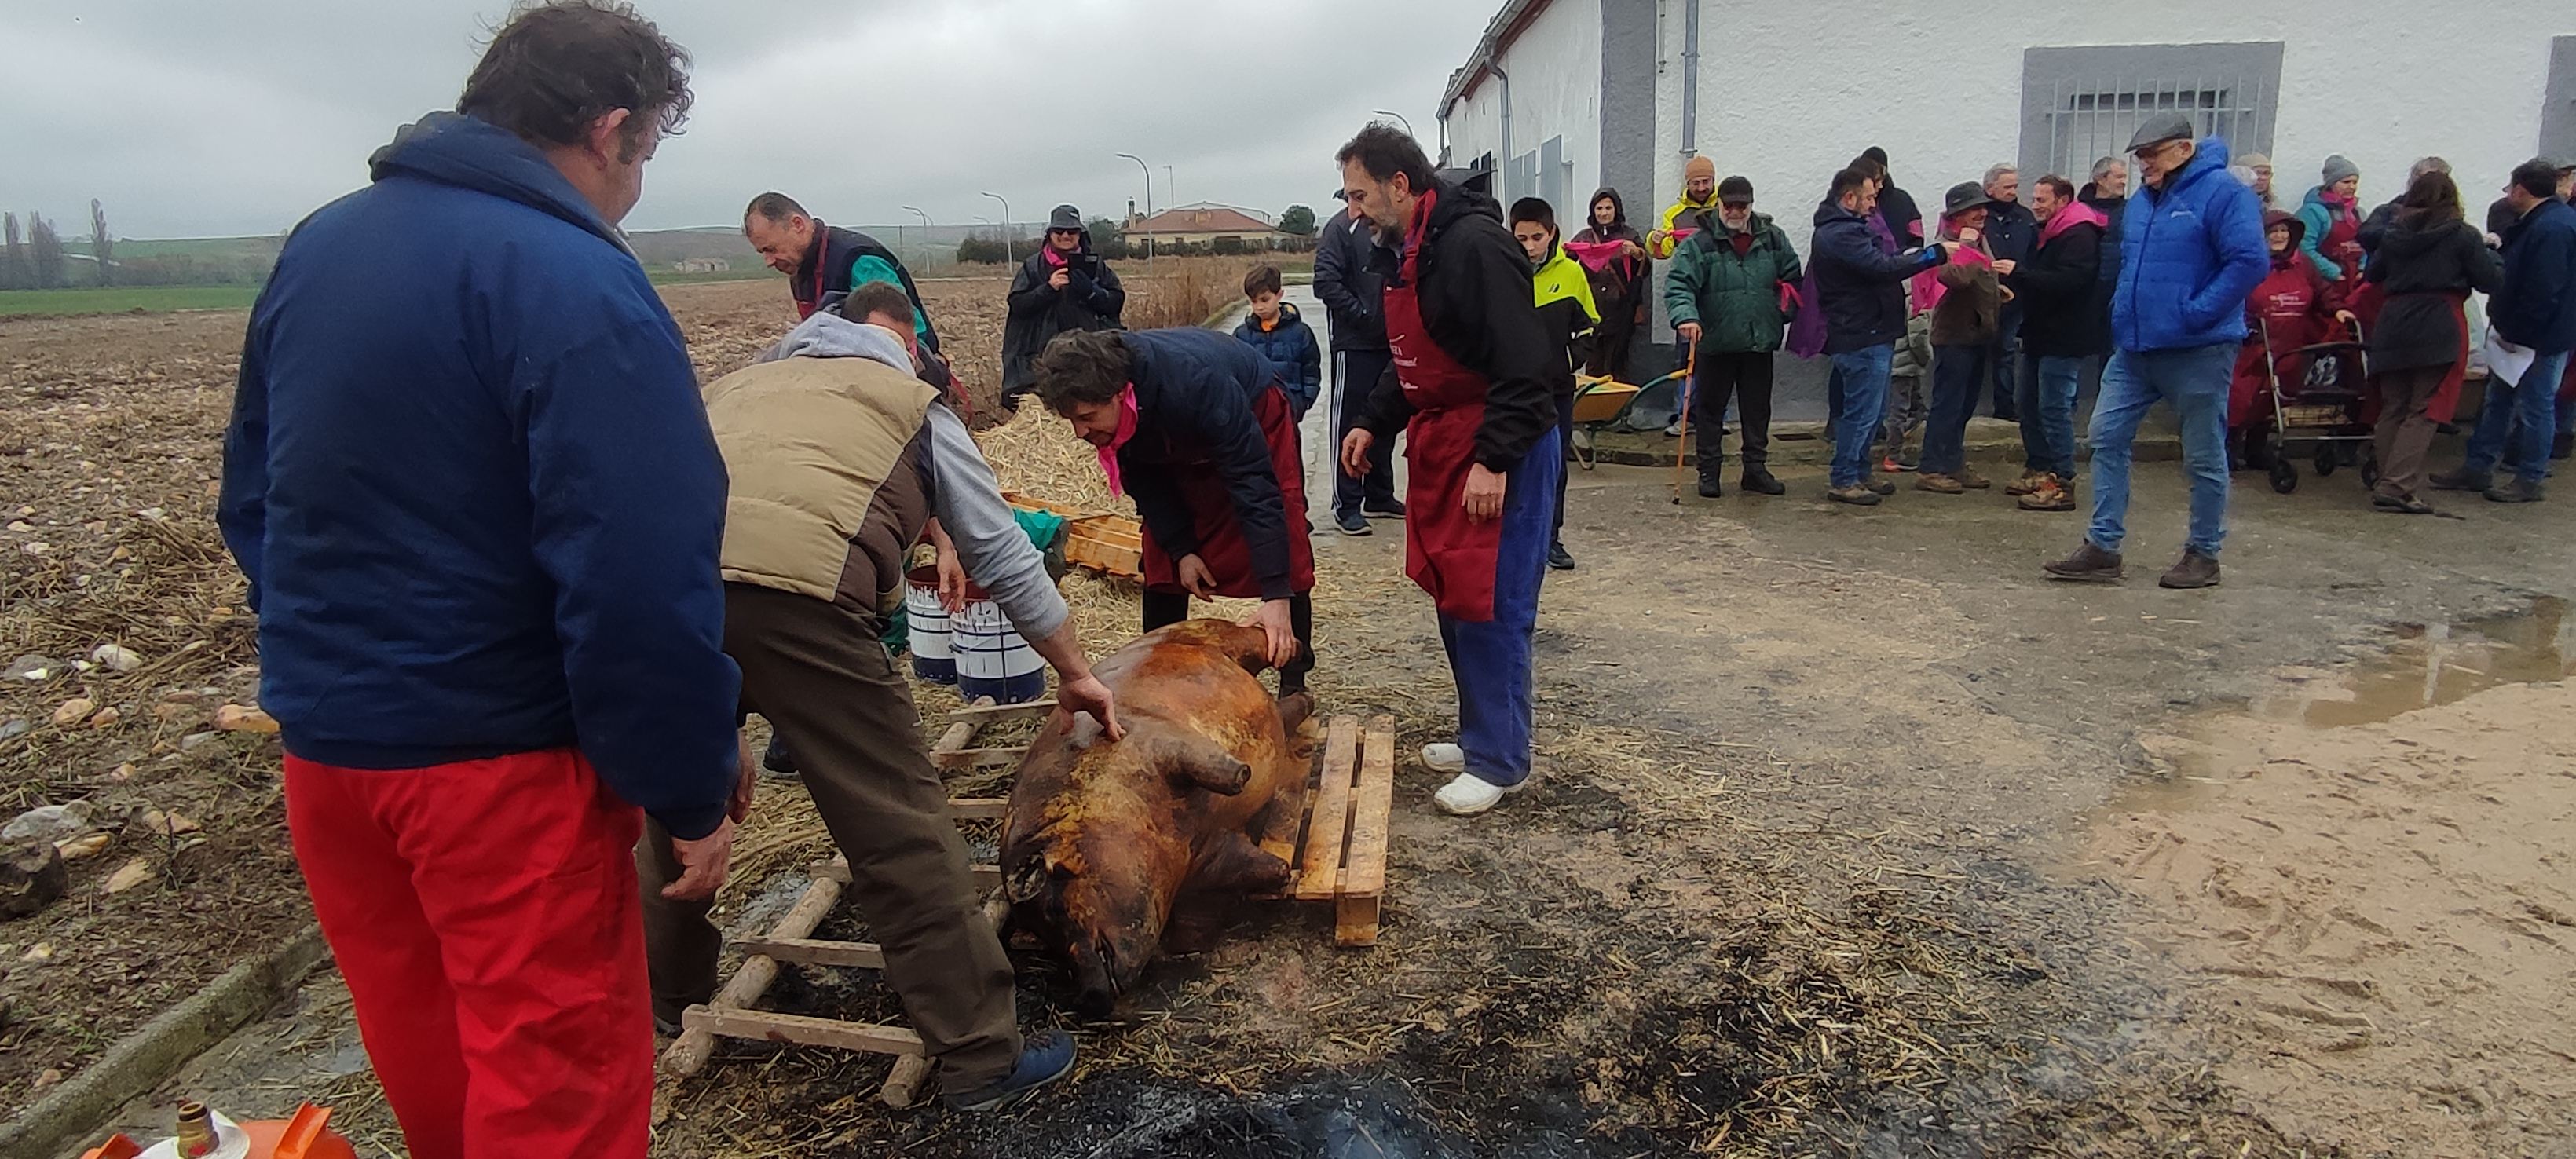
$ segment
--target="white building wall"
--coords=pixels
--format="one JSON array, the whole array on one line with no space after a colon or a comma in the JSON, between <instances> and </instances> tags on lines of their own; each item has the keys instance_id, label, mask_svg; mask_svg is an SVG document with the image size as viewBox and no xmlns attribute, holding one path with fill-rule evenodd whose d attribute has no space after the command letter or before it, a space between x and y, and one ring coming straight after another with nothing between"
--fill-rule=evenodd
<instances>
[{"instance_id":1,"label":"white building wall","mask_svg":"<svg viewBox=\"0 0 2576 1159\"><path fill-rule=\"evenodd\" d=\"M1498 60L1508 75L1512 105L1510 154L1533 153L1549 138L1561 138L1560 159L1571 166L1556 174L1564 191L1556 208L1561 222L1570 223L1580 219L1580 204L1599 183L1600 155L1601 26L1599 0L1553 0ZM1506 85L1500 77L1487 76L1453 111L1447 123L1452 160L1462 163L1488 151L1495 155L1499 173L1513 173L1502 139L1501 103ZM1515 187L1503 191L1505 203L1538 190ZM1566 224L1568 236L1579 226Z\"/></svg>"},{"instance_id":2,"label":"white building wall","mask_svg":"<svg viewBox=\"0 0 2576 1159\"><path fill-rule=\"evenodd\" d=\"M2025 47L2278 41L2284 45L2273 149L2278 200L2294 208L2329 153L2342 153L2360 166L2365 206L2397 196L2413 159L2431 152L2452 161L2473 218L2500 190L2512 166L2535 153L2553 35L2576 34L2576 6L2550 0L2480 0L2473 15L2441 16L2399 0L2351 0L2329 13L2283 0L2168 0L2155 4L2048 5L1981 0L1830 7L1790 0L1696 0L1703 5L1698 144L1723 173L1742 172L1754 182L1760 206L1802 242L1831 174L1871 143L1889 151L1896 180L1933 214L1943 189L2020 155L2023 53ZM1677 80L1658 104L1658 202L1669 203L1679 186L1682 112ZM1679 73L1684 0L1672 0L1663 24L1669 76Z\"/></svg>"}]
</instances>

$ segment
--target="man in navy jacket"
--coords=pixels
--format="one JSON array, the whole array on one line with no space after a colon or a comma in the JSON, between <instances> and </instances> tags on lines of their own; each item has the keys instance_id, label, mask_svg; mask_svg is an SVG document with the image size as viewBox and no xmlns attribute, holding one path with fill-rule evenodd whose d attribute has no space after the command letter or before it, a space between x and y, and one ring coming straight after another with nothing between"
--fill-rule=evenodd
<instances>
[{"instance_id":1,"label":"man in navy jacket","mask_svg":"<svg viewBox=\"0 0 2576 1159\"><path fill-rule=\"evenodd\" d=\"M2093 451L2094 511L2085 543L2069 557L2043 565L2051 578L2114 583L2121 577L2132 448L2138 427L2154 402L2167 401L2178 419L2191 491L2189 536L2183 556L2158 582L2166 588L2204 588L2219 583L2218 551L2224 537L2229 478L2225 449L2227 397L2235 360L2248 332L2243 302L2271 268L2260 203L2250 189L2227 174L2227 143L2214 138L2194 143L2190 122L2179 112L2149 117L2130 142L2146 187L2131 199L2119 239L2122 259L2112 305L2113 354L2106 367L2088 439Z\"/></svg>"},{"instance_id":2,"label":"man in navy jacket","mask_svg":"<svg viewBox=\"0 0 2576 1159\"><path fill-rule=\"evenodd\" d=\"M723 600L717 567L727 483L679 332L615 227L641 194L642 166L689 108L685 53L632 13L564 2L525 10L498 33L452 112L429 114L372 158L372 186L320 208L290 236L248 325L218 515L260 617L262 701L284 733L287 816L297 856L391 1108L420 1159L511 1153L641 1158L646 1150L653 1053L633 854L646 812L670 832L683 873L669 894L703 898L721 884L742 788L734 720L739 674L721 650Z\"/></svg>"},{"instance_id":3,"label":"man in navy jacket","mask_svg":"<svg viewBox=\"0 0 2576 1159\"><path fill-rule=\"evenodd\" d=\"M2436 485L2454 489L2484 489L2489 500L2515 503L2540 501L2556 425L2557 395L2576 341L2576 210L2558 197L2557 165L2543 158L2517 166L2500 204L2512 218L2503 233L2504 282L2488 303L2487 316L2500 339L2533 352L2534 360L2516 383L2491 385L2461 470L2436 479ZM2490 475L2500 456L2516 475L2512 481L2491 484Z\"/></svg>"}]
</instances>

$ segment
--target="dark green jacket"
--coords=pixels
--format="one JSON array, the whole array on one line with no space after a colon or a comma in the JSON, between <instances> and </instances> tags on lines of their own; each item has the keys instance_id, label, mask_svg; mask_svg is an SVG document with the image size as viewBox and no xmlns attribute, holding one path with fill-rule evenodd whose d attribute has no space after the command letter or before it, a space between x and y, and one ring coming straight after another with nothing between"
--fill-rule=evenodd
<instances>
[{"instance_id":1,"label":"dark green jacket","mask_svg":"<svg viewBox=\"0 0 2576 1159\"><path fill-rule=\"evenodd\" d=\"M1700 349L1712 352L1766 352L1779 350L1790 315L1782 309L1782 285L1796 285L1803 277L1800 259L1788 238L1767 214L1754 213L1745 231L1755 240L1741 257L1714 211L1703 216L1701 229L1676 251L1667 275L1665 294L1672 325L1696 322L1703 328Z\"/></svg>"}]
</instances>

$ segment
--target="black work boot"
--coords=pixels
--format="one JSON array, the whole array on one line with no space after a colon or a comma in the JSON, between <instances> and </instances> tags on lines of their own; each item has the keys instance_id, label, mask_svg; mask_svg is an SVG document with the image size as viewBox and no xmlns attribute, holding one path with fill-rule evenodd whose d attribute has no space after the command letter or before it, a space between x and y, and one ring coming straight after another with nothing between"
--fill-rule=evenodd
<instances>
[{"instance_id":1,"label":"black work boot","mask_svg":"<svg viewBox=\"0 0 2576 1159\"><path fill-rule=\"evenodd\" d=\"M1697 493L1701 498L1712 499L1721 497L1723 493L1721 484L1720 469L1717 465L1712 464L1703 467L1698 476Z\"/></svg>"},{"instance_id":2,"label":"black work boot","mask_svg":"<svg viewBox=\"0 0 2576 1159\"><path fill-rule=\"evenodd\" d=\"M2159 578L2159 586L2169 589L2187 590L2218 586L2221 578L2219 564L2215 558L2188 548L2178 562Z\"/></svg>"},{"instance_id":3,"label":"black work boot","mask_svg":"<svg viewBox=\"0 0 2576 1159\"><path fill-rule=\"evenodd\" d=\"M2432 474L2426 480L2429 485L2438 490L2467 491L2488 491L2494 486L2492 475L2488 472L2475 472L2464 467L2457 470Z\"/></svg>"},{"instance_id":4,"label":"black work boot","mask_svg":"<svg viewBox=\"0 0 2576 1159\"><path fill-rule=\"evenodd\" d=\"M1740 488L1746 492L1767 495L1781 495L1785 493L1785 486L1769 473L1764 465L1757 464L1747 464L1740 479Z\"/></svg>"},{"instance_id":5,"label":"black work boot","mask_svg":"<svg viewBox=\"0 0 2576 1159\"><path fill-rule=\"evenodd\" d=\"M2505 503L2532 503L2542 501L2544 497L2542 484L2536 480L2516 479L2492 486L2484 492L2484 497L2492 502Z\"/></svg>"},{"instance_id":6,"label":"black work boot","mask_svg":"<svg viewBox=\"0 0 2576 1159\"><path fill-rule=\"evenodd\" d=\"M2108 583L2120 581L2124 572L2121 554L2099 548L2087 539L2074 553L2063 559L2043 564L2043 570L2051 578L2071 581Z\"/></svg>"}]
</instances>

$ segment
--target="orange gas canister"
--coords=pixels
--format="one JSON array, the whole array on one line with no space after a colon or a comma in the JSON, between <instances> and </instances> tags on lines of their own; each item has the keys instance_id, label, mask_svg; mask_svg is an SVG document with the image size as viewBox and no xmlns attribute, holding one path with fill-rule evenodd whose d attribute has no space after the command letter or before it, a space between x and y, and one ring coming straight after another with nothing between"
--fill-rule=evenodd
<instances>
[{"instance_id":1,"label":"orange gas canister","mask_svg":"<svg viewBox=\"0 0 2576 1159\"><path fill-rule=\"evenodd\" d=\"M356 1159L355 1151L345 1138L327 1128L329 1110L306 1103L288 1120L235 1122L194 1102L181 1105L176 1136L146 1148L121 1133L86 1153L84 1159Z\"/></svg>"}]
</instances>

